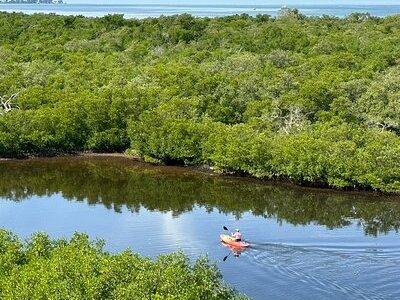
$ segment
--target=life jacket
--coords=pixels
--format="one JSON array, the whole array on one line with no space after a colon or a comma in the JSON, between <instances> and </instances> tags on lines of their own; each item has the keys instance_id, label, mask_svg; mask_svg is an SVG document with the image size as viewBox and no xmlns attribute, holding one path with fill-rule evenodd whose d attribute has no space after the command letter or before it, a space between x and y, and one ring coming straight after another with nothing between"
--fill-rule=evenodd
<instances>
[{"instance_id":1,"label":"life jacket","mask_svg":"<svg viewBox=\"0 0 400 300\"><path fill-rule=\"evenodd\" d=\"M242 234L239 232L235 232L233 235L233 237L237 240L242 240Z\"/></svg>"}]
</instances>

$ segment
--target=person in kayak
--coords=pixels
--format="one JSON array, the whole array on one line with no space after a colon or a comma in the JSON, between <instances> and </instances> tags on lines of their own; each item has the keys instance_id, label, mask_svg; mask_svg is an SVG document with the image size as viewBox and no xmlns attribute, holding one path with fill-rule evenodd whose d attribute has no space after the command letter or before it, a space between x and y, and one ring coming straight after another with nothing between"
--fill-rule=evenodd
<instances>
[{"instance_id":1,"label":"person in kayak","mask_svg":"<svg viewBox=\"0 0 400 300\"><path fill-rule=\"evenodd\" d=\"M236 229L236 231L230 235L237 241L235 242L241 242L242 240L242 234L241 234L239 229Z\"/></svg>"}]
</instances>

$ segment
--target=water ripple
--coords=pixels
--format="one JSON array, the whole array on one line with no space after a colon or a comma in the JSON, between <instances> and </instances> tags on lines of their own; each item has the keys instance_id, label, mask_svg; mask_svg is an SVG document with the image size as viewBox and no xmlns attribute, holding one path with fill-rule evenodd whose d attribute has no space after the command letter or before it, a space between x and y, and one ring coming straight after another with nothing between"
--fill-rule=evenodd
<instances>
[{"instance_id":1,"label":"water ripple","mask_svg":"<svg viewBox=\"0 0 400 300\"><path fill-rule=\"evenodd\" d=\"M391 299L400 297L397 280L400 275L399 265L400 261L400 247L394 246L376 247L368 245L297 245L260 243L253 246L252 250L243 254L250 264L270 272L272 268L276 275L285 278L289 281L294 280L299 283L297 288L306 287L318 292L322 298L337 298L354 299Z\"/></svg>"}]
</instances>

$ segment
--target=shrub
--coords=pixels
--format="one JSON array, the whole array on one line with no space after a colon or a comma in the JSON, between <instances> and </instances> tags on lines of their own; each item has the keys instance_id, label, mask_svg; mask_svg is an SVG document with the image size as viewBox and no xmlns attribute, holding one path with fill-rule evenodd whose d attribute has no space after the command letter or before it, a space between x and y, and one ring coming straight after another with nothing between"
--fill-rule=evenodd
<instances>
[{"instance_id":1,"label":"shrub","mask_svg":"<svg viewBox=\"0 0 400 300\"><path fill-rule=\"evenodd\" d=\"M25 243L21 243L19 239L5 230L0 230L0 299L7 299L142 299L245 299L222 282L222 277L218 270L205 259L201 258L192 265L184 254L180 253L159 256L155 261L145 258L128 250L118 254L105 253L102 241L90 242L87 235L75 233L70 240L52 240L45 234L36 234Z\"/></svg>"}]
</instances>

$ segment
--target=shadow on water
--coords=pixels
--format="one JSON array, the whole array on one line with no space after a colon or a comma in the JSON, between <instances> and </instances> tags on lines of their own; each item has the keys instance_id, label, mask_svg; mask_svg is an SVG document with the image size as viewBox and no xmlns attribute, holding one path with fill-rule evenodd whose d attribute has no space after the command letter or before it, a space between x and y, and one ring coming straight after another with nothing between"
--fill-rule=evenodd
<instances>
[{"instance_id":1,"label":"shadow on water","mask_svg":"<svg viewBox=\"0 0 400 300\"><path fill-rule=\"evenodd\" d=\"M267 218L276 218L278 222L285 222L295 225L323 225L330 229L341 228L355 224L363 229L366 235L375 236L393 231L399 232L400 224L400 197L380 197L368 194L330 192L264 184L258 181L214 176L179 167L157 167L139 163L129 159L118 157L63 157L65 158L39 159L20 161L0 161L0 197L14 201L22 201L33 196L49 196L59 193L66 199L73 201L86 201L89 205L100 204L119 213L124 207L135 213L144 208L150 211L171 212L175 216L191 211L197 207L205 208L209 212L216 210L221 213L232 214L238 219L248 212L255 216Z\"/></svg>"}]
</instances>

